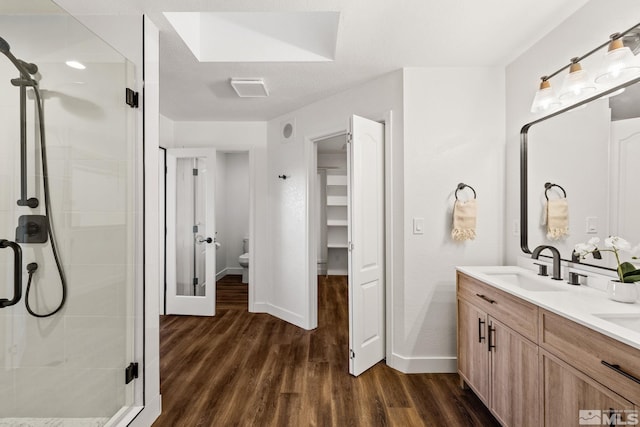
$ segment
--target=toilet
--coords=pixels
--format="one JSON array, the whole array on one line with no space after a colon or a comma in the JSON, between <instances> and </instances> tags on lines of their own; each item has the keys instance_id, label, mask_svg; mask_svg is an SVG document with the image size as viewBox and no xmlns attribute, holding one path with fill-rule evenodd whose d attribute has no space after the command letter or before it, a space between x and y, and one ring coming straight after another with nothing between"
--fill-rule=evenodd
<instances>
[{"instance_id":1,"label":"toilet","mask_svg":"<svg viewBox=\"0 0 640 427\"><path fill-rule=\"evenodd\" d=\"M248 281L249 257L249 239L244 237L243 242L243 253L239 256L238 261L242 269L242 283L247 285Z\"/></svg>"}]
</instances>

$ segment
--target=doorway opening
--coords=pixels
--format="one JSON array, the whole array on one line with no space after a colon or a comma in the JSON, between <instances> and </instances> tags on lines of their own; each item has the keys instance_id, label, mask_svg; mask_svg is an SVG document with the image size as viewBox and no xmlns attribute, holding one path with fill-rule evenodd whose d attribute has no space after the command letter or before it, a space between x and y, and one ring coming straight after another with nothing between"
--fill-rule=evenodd
<instances>
[{"instance_id":1,"label":"doorway opening","mask_svg":"<svg viewBox=\"0 0 640 427\"><path fill-rule=\"evenodd\" d=\"M318 274L328 276L348 276L348 190L347 167L347 136L345 132L329 138L316 141L317 172L316 177L316 223L317 258Z\"/></svg>"},{"instance_id":2,"label":"doorway opening","mask_svg":"<svg viewBox=\"0 0 640 427\"><path fill-rule=\"evenodd\" d=\"M218 151L216 159L216 185L215 189L216 231L216 240L218 244L216 248L216 309L237 309L248 311L249 270L251 266L251 254L249 250L250 214L250 192L249 151Z\"/></svg>"},{"instance_id":3,"label":"doorway opening","mask_svg":"<svg viewBox=\"0 0 640 427\"><path fill-rule=\"evenodd\" d=\"M349 361L349 372L356 377L386 357L386 262L385 193L387 183L385 175L385 147L386 131L385 120L378 122L353 115L350 122L349 132L339 132L310 139L311 147L310 153L313 176L309 186L310 199L309 206L309 244L310 302L309 311L312 323L317 325L318 304L321 298L319 287L331 283L335 285L335 280L325 280L346 273L345 282L348 289L349 346L345 350L345 356Z\"/></svg>"}]
</instances>

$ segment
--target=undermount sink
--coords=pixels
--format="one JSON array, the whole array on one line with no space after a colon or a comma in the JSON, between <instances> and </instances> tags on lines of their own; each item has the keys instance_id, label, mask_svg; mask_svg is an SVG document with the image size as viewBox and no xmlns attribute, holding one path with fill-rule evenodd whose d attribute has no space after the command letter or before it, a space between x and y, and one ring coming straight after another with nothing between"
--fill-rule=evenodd
<instances>
[{"instance_id":1,"label":"undermount sink","mask_svg":"<svg viewBox=\"0 0 640 427\"><path fill-rule=\"evenodd\" d=\"M594 316L606 321L636 332L640 333L640 314L594 314Z\"/></svg>"},{"instance_id":2,"label":"undermount sink","mask_svg":"<svg viewBox=\"0 0 640 427\"><path fill-rule=\"evenodd\" d=\"M486 274L496 281L519 287L520 288L528 291L539 292L556 292L565 291L568 290L561 285L562 281L557 284L550 282L553 280L547 277L541 278L528 274L516 272L494 272Z\"/></svg>"}]
</instances>

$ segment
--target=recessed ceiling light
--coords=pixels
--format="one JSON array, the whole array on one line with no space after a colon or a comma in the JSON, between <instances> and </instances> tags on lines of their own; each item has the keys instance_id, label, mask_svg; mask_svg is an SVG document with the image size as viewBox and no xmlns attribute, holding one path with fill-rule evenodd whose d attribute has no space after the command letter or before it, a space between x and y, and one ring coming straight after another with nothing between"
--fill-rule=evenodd
<instances>
[{"instance_id":1,"label":"recessed ceiling light","mask_svg":"<svg viewBox=\"0 0 640 427\"><path fill-rule=\"evenodd\" d=\"M270 95L263 79L253 79L233 78L229 81L231 85L238 95L240 97L266 97Z\"/></svg>"},{"instance_id":2,"label":"recessed ceiling light","mask_svg":"<svg viewBox=\"0 0 640 427\"><path fill-rule=\"evenodd\" d=\"M70 61L66 61L66 65L72 68L82 70L86 69L86 66L79 62L74 60L68 60Z\"/></svg>"}]
</instances>

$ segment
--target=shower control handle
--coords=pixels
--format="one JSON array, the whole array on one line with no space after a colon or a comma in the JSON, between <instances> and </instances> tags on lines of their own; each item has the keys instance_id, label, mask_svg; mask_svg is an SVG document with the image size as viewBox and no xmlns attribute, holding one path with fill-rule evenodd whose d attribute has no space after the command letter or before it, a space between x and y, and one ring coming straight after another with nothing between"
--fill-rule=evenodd
<instances>
[{"instance_id":1,"label":"shower control handle","mask_svg":"<svg viewBox=\"0 0 640 427\"><path fill-rule=\"evenodd\" d=\"M9 247L13 250L14 254L14 294L12 299L0 298L0 308L11 306L16 304L20 301L22 294L22 254L21 247L17 243L4 239L0 239L0 250Z\"/></svg>"}]
</instances>

